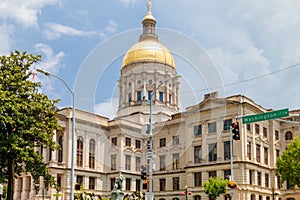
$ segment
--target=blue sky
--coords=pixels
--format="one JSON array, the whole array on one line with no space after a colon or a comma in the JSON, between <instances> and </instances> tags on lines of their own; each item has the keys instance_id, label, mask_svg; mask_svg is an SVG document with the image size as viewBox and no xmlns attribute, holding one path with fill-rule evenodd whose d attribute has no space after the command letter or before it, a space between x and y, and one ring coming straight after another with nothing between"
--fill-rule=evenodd
<instances>
[{"instance_id":1,"label":"blue sky","mask_svg":"<svg viewBox=\"0 0 300 200\"><path fill-rule=\"evenodd\" d=\"M250 1L234 0L223 1L213 0L152 0L152 12L157 22L158 32L162 42L174 55L177 65L178 73L182 75L180 93L180 106L183 111L185 107L201 102L203 94L214 91L214 87L221 85L220 91L222 96L241 94L248 96L263 107L277 109L286 108L295 109L299 108L300 89L299 84L300 66L284 69L300 62L300 1L296 0L283 1L279 0L254 0ZM141 22L147 11L147 0L89 0L83 1L73 0L0 0L0 54L7 54L11 51L17 50L42 55L42 62L38 63L37 68L42 68L58 75L63 78L70 87L75 89L75 93L84 94L82 90L89 89L94 70L102 69L93 82L93 103L93 112L106 116L111 117L116 110L118 96L117 81L120 75L122 57L128 48L137 41L141 26ZM52 98L61 98L60 107L71 106L71 97L67 90L57 79L45 77L39 73L36 80L43 83L42 91ZM279 70L283 71L262 78L230 86L225 85L239 82L273 72ZM188 54L182 50L178 50L178 46L184 47L188 46L184 39L195 45ZM112 58L108 65L102 65L107 57ZM85 109L79 98L77 107ZM205 54L205 59L197 64L197 60ZM82 74L87 69L91 74ZM177 42L175 38L183 38ZM89 63L93 63L93 67L89 67ZM76 85L84 85L83 89Z\"/></svg>"}]
</instances>

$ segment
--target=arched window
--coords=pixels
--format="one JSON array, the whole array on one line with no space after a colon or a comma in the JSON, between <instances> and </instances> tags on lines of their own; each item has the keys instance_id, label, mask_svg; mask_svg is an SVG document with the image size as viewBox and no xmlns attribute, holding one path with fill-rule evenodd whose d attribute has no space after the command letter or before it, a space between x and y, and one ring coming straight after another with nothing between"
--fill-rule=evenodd
<instances>
[{"instance_id":1,"label":"arched window","mask_svg":"<svg viewBox=\"0 0 300 200\"><path fill-rule=\"evenodd\" d=\"M63 162L63 136L60 136L58 140L59 147L58 154L58 162L61 162L59 163Z\"/></svg>"},{"instance_id":2,"label":"arched window","mask_svg":"<svg viewBox=\"0 0 300 200\"><path fill-rule=\"evenodd\" d=\"M289 131L287 132L286 132L285 136L286 140L292 140L293 138L293 133Z\"/></svg>"},{"instance_id":3,"label":"arched window","mask_svg":"<svg viewBox=\"0 0 300 200\"><path fill-rule=\"evenodd\" d=\"M179 198L174 198L171 200L179 200Z\"/></svg>"},{"instance_id":4,"label":"arched window","mask_svg":"<svg viewBox=\"0 0 300 200\"><path fill-rule=\"evenodd\" d=\"M287 200L295 200L295 198L287 198Z\"/></svg>"},{"instance_id":5,"label":"arched window","mask_svg":"<svg viewBox=\"0 0 300 200\"><path fill-rule=\"evenodd\" d=\"M78 167L83 167L83 145L84 147L83 141L83 137L79 136L77 140L77 150L76 163Z\"/></svg>"},{"instance_id":6,"label":"arched window","mask_svg":"<svg viewBox=\"0 0 300 200\"><path fill-rule=\"evenodd\" d=\"M95 141L94 139L90 139L89 146L89 168L90 168L94 169L95 167Z\"/></svg>"},{"instance_id":7,"label":"arched window","mask_svg":"<svg viewBox=\"0 0 300 200\"><path fill-rule=\"evenodd\" d=\"M267 195L266 200L270 200L270 197L268 196Z\"/></svg>"},{"instance_id":8,"label":"arched window","mask_svg":"<svg viewBox=\"0 0 300 200\"><path fill-rule=\"evenodd\" d=\"M199 195L195 195L194 198L194 200L201 200L201 196Z\"/></svg>"},{"instance_id":9,"label":"arched window","mask_svg":"<svg viewBox=\"0 0 300 200\"><path fill-rule=\"evenodd\" d=\"M255 200L255 194L251 194L251 200Z\"/></svg>"}]
</instances>

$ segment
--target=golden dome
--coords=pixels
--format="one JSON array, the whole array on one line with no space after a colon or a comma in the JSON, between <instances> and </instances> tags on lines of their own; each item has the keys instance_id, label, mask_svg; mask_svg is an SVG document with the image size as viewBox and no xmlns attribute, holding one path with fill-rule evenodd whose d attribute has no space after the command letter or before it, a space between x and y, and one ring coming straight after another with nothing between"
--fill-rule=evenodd
<instances>
[{"instance_id":1,"label":"golden dome","mask_svg":"<svg viewBox=\"0 0 300 200\"><path fill-rule=\"evenodd\" d=\"M176 68L175 63L172 55L168 49L165 46L154 40L143 40L132 46L129 50L124 57L122 65L122 68L126 66L131 63L145 61L150 61L157 62L169 65L170 66Z\"/></svg>"}]
</instances>

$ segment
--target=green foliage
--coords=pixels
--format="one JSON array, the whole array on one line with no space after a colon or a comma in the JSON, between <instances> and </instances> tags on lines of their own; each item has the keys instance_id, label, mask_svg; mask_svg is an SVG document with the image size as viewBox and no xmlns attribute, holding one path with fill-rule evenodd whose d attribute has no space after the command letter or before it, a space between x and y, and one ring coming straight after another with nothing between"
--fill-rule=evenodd
<instances>
[{"instance_id":1,"label":"green foliage","mask_svg":"<svg viewBox=\"0 0 300 200\"><path fill-rule=\"evenodd\" d=\"M10 199L12 194L10 188L13 182L14 177L18 176L22 172L30 172L37 184L40 176L44 176L45 184L49 185L54 179L49 173L42 157L35 151L35 147L49 147L53 151L56 147L55 143L52 139L55 130L60 130L56 116L57 112L53 109L58 100L51 100L45 95L37 91L41 87L41 83L32 82L30 79L31 74L30 67L37 62L41 60L41 56L29 54L25 52L21 53L16 51L7 56L0 56L0 181L8 180L8 199Z\"/></svg>"},{"instance_id":2,"label":"green foliage","mask_svg":"<svg viewBox=\"0 0 300 200\"><path fill-rule=\"evenodd\" d=\"M205 182L204 185L205 191L204 191L208 196L211 199L215 199L221 195L222 194L226 193L226 189L228 181L229 180L225 180L221 177L219 177L215 178L211 177L210 176L209 181Z\"/></svg>"},{"instance_id":3,"label":"green foliage","mask_svg":"<svg viewBox=\"0 0 300 200\"><path fill-rule=\"evenodd\" d=\"M288 146L286 151L283 152L281 156L277 159L276 166L276 175L280 176L281 178L281 183L288 180L292 185L296 185L300 188L300 142L298 138L296 137Z\"/></svg>"}]
</instances>

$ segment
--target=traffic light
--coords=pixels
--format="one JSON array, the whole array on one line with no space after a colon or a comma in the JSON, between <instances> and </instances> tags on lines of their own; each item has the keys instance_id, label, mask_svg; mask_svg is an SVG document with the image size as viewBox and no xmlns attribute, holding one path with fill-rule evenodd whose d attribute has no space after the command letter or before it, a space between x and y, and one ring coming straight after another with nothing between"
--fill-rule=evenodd
<instances>
[{"instance_id":1,"label":"traffic light","mask_svg":"<svg viewBox=\"0 0 300 200\"><path fill-rule=\"evenodd\" d=\"M147 170L146 166L141 166L141 178L142 180L146 180L147 178Z\"/></svg>"},{"instance_id":2,"label":"traffic light","mask_svg":"<svg viewBox=\"0 0 300 200\"><path fill-rule=\"evenodd\" d=\"M239 125L239 123L237 122L233 123L232 123L231 127L232 125L232 129L233 139L236 140L240 140Z\"/></svg>"}]
</instances>

